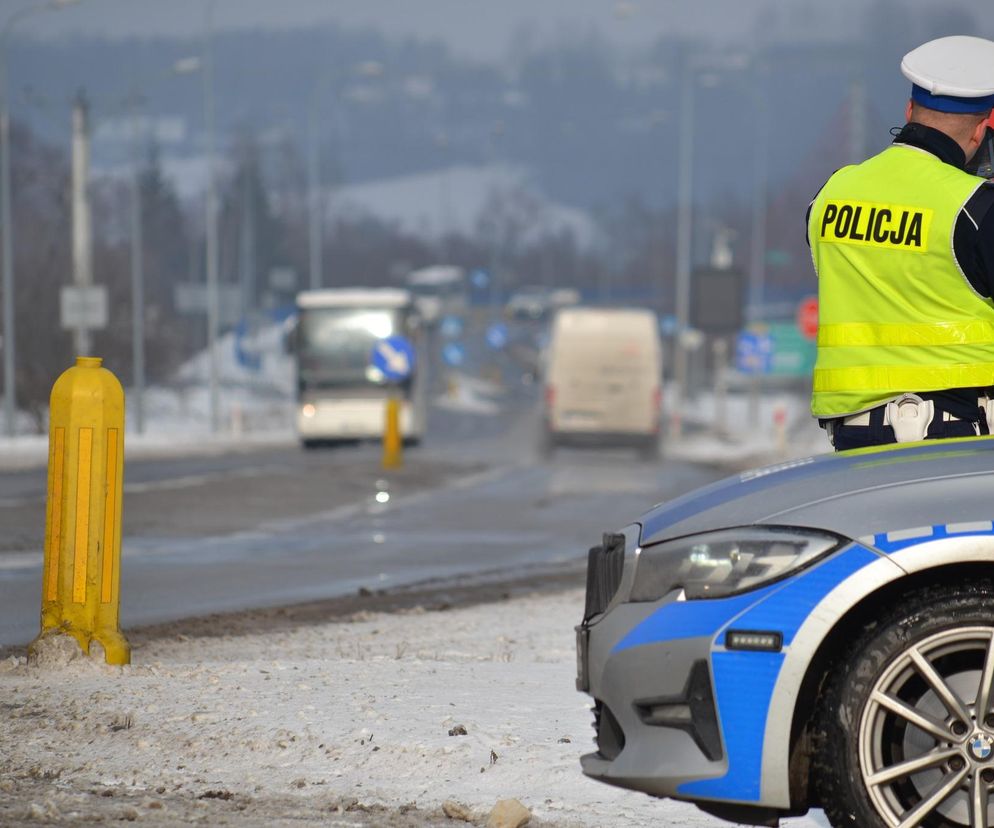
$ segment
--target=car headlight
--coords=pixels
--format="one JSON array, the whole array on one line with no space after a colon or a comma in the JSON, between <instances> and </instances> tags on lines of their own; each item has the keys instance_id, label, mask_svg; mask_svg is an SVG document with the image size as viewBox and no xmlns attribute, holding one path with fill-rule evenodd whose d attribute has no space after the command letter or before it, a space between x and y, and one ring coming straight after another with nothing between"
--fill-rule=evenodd
<instances>
[{"instance_id":1,"label":"car headlight","mask_svg":"<svg viewBox=\"0 0 994 828\"><path fill-rule=\"evenodd\" d=\"M637 602L656 601L676 588L683 588L687 599L716 598L752 589L792 574L840 546L843 540L837 536L812 530L774 527L743 527L687 537L646 547L640 551L630 600Z\"/></svg>"}]
</instances>

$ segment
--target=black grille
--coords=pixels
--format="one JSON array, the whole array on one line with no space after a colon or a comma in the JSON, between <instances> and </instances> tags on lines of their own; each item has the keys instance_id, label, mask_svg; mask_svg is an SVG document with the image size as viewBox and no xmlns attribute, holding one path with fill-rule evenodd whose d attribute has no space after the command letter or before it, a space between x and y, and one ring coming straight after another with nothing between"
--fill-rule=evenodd
<instances>
[{"instance_id":1,"label":"black grille","mask_svg":"<svg viewBox=\"0 0 994 828\"><path fill-rule=\"evenodd\" d=\"M595 741L600 755L606 759L613 761L621 752L625 745L625 735L615 716L607 706L599 700L595 700L593 725L596 735Z\"/></svg>"},{"instance_id":2,"label":"black grille","mask_svg":"<svg viewBox=\"0 0 994 828\"><path fill-rule=\"evenodd\" d=\"M601 545L591 548L588 554L586 597L584 619L586 621L605 610L616 592L620 584L624 565L625 539L623 534L605 534Z\"/></svg>"}]
</instances>

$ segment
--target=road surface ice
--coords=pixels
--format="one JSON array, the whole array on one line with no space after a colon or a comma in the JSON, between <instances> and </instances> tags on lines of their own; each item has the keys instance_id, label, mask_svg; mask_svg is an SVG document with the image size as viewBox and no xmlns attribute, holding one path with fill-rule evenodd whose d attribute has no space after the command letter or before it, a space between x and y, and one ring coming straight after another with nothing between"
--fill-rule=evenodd
<instances>
[{"instance_id":1,"label":"road surface ice","mask_svg":"<svg viewBox=\"0 0 994 828\"><path fill-rule=\"evenodd\" d=\"M657 800L594 783L580 775L578 757L592 749L588 699L573 689L575 654L572 626L582 611L583 594L573 590L456 609L359 615L278 632L194 638L169 630L167 637L137 645L130 667L114 668L55 649L35 665L15 656L0 663L0 824L44 823L85 824L104 819L132 819L151 826L184 823L255 825L442 825L441 803L454 799L483 820L498 798L517 798L533 811L535 826L718 826L722 824L686 804ZM826 826L820 814L783 823L791 828Z\"/></svg>"}]
</instances>

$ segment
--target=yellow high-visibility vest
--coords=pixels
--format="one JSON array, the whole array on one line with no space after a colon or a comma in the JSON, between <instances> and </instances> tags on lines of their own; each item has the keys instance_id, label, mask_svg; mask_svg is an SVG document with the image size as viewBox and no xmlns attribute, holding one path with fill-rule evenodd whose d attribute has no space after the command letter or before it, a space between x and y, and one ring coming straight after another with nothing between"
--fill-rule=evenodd
<instances>
[{"instance_id":1,"label":"yellow high-visibility vest","mask_svg":"<svg viewBox=\"0 0 994 828\"><path fill-rule=\"evenodd\" d=\"M881 404L905 392L923 392L994 385L994 303L978 295L966 279L953 254L952 237L958 214L983 181L922 150L904 145L894 145L861 164L840 169L828 181L811 206L808 229L813 261L819 280L819 331L811 410L814 416L828 418L858 413Z\"/></svg>"}]
</instances>

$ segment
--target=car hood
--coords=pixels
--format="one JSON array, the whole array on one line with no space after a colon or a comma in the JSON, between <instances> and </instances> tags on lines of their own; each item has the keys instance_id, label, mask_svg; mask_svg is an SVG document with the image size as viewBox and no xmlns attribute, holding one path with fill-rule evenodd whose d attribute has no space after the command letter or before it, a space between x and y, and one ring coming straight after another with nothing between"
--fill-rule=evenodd
<instances>
[{"instance_id":1,"label":"car hood","mask_svg":"<svg viewBox=\"0 0 994 828\"><path fill-rule=\"evenodd\" d=\"M906 529L966 522L989 521L994 517L994 436L920 443L814 456L741 473L650 509L640 520L642 545L709 530L754 524L768 524L826 529L854 539Z\"/></svg>"}]
</instances>

